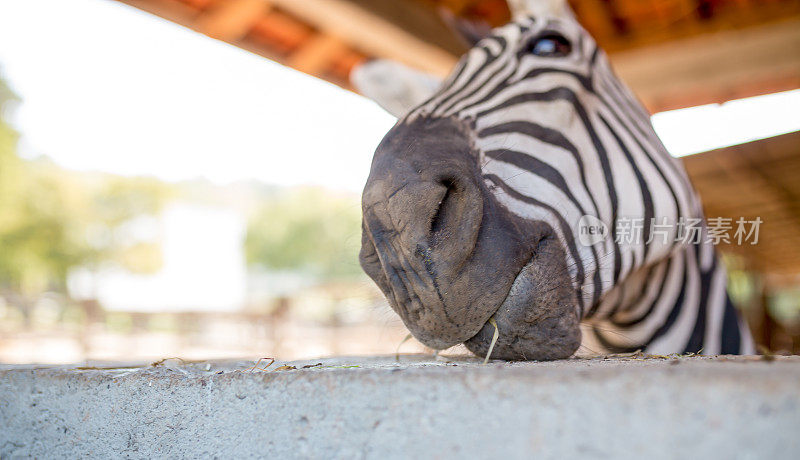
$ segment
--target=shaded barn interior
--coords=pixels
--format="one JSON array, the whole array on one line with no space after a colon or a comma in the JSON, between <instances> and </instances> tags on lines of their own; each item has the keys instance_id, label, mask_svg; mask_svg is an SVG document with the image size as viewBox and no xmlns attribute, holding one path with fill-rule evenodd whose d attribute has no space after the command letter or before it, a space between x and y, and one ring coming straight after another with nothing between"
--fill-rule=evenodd
<instances>
[{"instance_id":1,"label":"shaded barn interior","mask_svg":"<svg viewBox=\"0 0 800 460\"><path fill-rule=\"evenodd\" d=\"M578 18L608 52L620 76L653 113L800 88L800 0L570 0ZM468 45L456 34L454 25L464 20L477 29L504 24L510 16L505 0L119 0L124 3L351 90L348 73L362 61L377 57L394 59L437 75L445 75ZM742 302L752 304L748 311L759 342L772 349L787 349L800 353L800 330L795 326L778 325L768 313L772 295L800 283L800 134L794 133L684 158L692 179L704 199L707 216L764 220L757 246L728 245L723 248L730 255L730 263L750 281Z\"/></svg>"},{"instance_id":2,"label":"shaded barn interior","mask_svg":"<svg viewBox=\"0 0 800 460\"><path fill-rule=\"evenodd\" d=\"M750 294L739 300L746 303L749 320L758 341L769 349L791 349L796 353L800 351L798 339L799 332L796 325L783 325L775 321L776 312L769 311L775 296L783 290L795 288L800 284L800 179L800 131L775 137L685 157L684 161L694 184L702 198L706 215L731 219L734 228L736 220L741 218L750 221L760 218L763 222L760 226L758 244L738 244L734 239L720 247L730 256L729 264L737 270L754 274Z\"/></svg>"}]
</instances>

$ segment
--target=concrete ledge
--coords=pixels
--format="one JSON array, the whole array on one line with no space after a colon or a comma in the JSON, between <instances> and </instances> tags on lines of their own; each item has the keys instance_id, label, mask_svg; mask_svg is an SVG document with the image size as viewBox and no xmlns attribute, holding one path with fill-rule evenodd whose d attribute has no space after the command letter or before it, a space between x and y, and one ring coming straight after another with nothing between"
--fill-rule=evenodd
<instances>
[{"instance_id":1,"label":"concrete ledge","mask_svg":"<svg viewBox=\"0 0 800 460\"><path fill-rule=\"evenodd\" d=\"M727 458L795 458L800 449L800 358L779 358L771 362L755 358L628 358L575 360L547 363L492 363L482 367L474 359L462 358L447 362L426 357L403 357L400 364L392 358L344 358L291 363L295 367L322 362L321 366L293 370L245 371L253 362L218 362L185 364L172 360L154 366L99 369L64 367L5 366L0 371L0 458L32 457L193 457L455 458Z\"/></svg>"}]
</instances>

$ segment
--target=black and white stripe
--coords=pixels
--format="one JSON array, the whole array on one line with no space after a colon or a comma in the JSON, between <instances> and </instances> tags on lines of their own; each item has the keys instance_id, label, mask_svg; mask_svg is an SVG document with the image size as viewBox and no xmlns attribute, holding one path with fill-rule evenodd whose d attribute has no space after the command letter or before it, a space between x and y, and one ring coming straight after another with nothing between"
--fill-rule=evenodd
<instances>
[{"instance_id":1,"label":"black and white stripe","mask_svg":"<svg viewBox=\"0 0 800 460\"><path fill-rule=\"evenodd\" d=\"M545 221L554 229L563 246L584 322L584 346L598 353L639 350L661 354L678 352L729 353L752 353L753 344L726 293L726 273L712 245L674 242L678 225L674 225L668 244L656 239L648 244L645 237L630 244L616 243L615 224L621 218L643 219L642 234L649 235L650 221L676 223L683 218L702 218L701 205L680 162L669 155L653 130L648 113L612 72L606 55L576 20L566 17L521 17L479 42L459 62L453 74L432 97L408 113L400 122L409 123L420 117L455 117L471 124L476 134L472 141L479 152L484 181L503 205L521 217ZM544 34L560 34L573 45L569 55L562 57L540 57L527 52L529 43ZM578 221L585 215L597 217L611 229L610 237L592 246L581 246L576 235Z\"/></svg>"}]
</instances>

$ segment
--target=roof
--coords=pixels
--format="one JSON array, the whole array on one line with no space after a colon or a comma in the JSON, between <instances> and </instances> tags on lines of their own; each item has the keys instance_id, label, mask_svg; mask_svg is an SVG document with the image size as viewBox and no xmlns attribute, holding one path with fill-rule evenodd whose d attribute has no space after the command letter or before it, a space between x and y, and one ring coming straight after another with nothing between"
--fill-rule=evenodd
<instances>
[{"instance_id":1,"label":"roof","mask_svg":"<svg viewBox=\"0 0 800 460\"><path fill-rule=\"evenodd\" d=\"M800 87L800 3L796 0L570 0L579 19L610 54L619 73L652 112L722 101ZM439 75L445 75L466 47L446 21L452 15L479 24L498 26L508 21L509 13L504 0L120 0L125 3L347 88L349 71L359 62L372 57L391 58Z\"/></svg>"}]
</instances>

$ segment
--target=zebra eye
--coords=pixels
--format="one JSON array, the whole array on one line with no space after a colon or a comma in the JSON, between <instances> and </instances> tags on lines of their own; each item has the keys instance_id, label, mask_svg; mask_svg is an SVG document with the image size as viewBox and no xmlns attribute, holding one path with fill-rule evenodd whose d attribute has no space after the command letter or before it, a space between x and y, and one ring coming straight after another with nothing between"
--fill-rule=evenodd
<instances>
[{"instance_id":1,"label":"zebra eye","mask_svg":"<svg viewBox=\"0 0 800 460\"><path fill-rule=\"evenodd\" d=\"M563 57L569 55L572 49L572 47L568 40L562 36L557 34L546 34L548 35L540 36L533 40L529 47L530 53L542 57Z\"/></svg>"}]
</instances>

